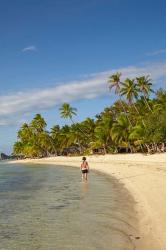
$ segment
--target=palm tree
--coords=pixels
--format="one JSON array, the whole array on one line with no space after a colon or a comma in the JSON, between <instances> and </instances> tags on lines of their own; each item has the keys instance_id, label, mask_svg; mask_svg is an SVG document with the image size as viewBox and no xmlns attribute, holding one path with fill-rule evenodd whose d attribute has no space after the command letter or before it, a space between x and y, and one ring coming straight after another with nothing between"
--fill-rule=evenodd
<instances>
[{"instance_id":1,"label":"palm tree","mask_svg":"<svg viewBox=\"0 0 166 250\"><path fill-rule=\"evenodd\" d=\"M56 152L56 150L52 139L47 131L43 131L39 133L38 133L37 137L38 147L40 144L40 148L44 151L44 155L45 153L47 157L50 153L54 152L55 154Z\"/></svg>"},{"instance_id":2,"label":"palm tree","mask_svg":"<svg viewBox=\"0 0 166 250\"><path fill-rule=\"evenodd\" d=\"M150 81L151 81L149 77L150 76L140 76L142 77L138 77L136 78L137 82L137 86L140 93L141 92L143 94L144 100L149 110L152 111L151 107L150 107L148 102L147 99L148 98L149 98L150 91L151 92L155 93L154 92L151 88L152 84Z\"/></svg>"},{"instance_id":3,"label":"palm tree","mask_svg":"<svg viewBox=\"0 0 166 250\"><path fill-rule=\"evenodd\" d=\"M59 139L60 141L60 149L64 149L62 148L69 146L69 141L70 127L69 125L65 125L61 128L60 133Z\"/></svg>"},{"instance_id":4,"label":"palm tree","mask_svg":"<svg viewBox=\"0 0 166 250\"><path fill-rule=\"evenodd\" d=\"M126 78L123 84L123 87L122 87L120 92L122 96L124 95L128 101L129 104L134 106L135 109L138 115L140 116L140 113L137 108L134 102L134 100L137 100L138 96L138 91L139 91L134 79L130 80L132 79ZM145 127L145 124L142 118L142 122Z\"/></svg>"},{"instance_id":5,"label":"palm tree","mask_svg":"<svg viewBox=\"0 0 166 250\"><path fill-rule=\"evenodd\" d=\"M66 103L62 103L64 104L60 107L59 111L60 109L60 114L62 118L68 119L69 118L72 122L73 124L74 122L72 118L74 114L75 116L76 114L77 109L70 106L70 104Z\"/></svg>"},{"instance_id":6,"label":"palm tree","mask_svg":"<svg viewBox=\"0 0 166 250\"><path fill-rule=\"evenodd\" d=\"M17 155L19 155L23 154L24 148L24 143L19 141L18 141L14 143L13 148L13 153Z\"/></svg>"},{"instance_id":7,"label":"palm tree","mask_svg":"<svg viewBox=\"0 0 166 250\"><path fill-rule=\"evenodd\" d=\"M120 79L121 75L122 74L118 72L114 74L109 77L108 81L109 85L109 89L112 90L112 88L115 88L115 95L116 93L119 97L120 103L124 113L125 113L126 116L128 120L130 125L132 125L130 120L128 116L124 105L121 99L121 88L123 84Z\"/></svg>"},{"instance_id":8,"label":"palm tree","mask_svg":"<svg viewBox=\"0 0 166 250\"><path fill-rule=\"evenodd\" d=\"M92 141L93 141L94 137L95 123L96 122L92 119L88 117L89 118L86 118L83 122L79 123L80 126L83 131L85 131L88 136L86 139L86 143L88 143Z\"/></svg>"},{"instance_id":9,"label":"palm tree","mask_svg":"<svg viewBox=\"0 0 166 250\"><path fill-rule=\"evenodd\" d=\"M132 127L130 132L129 139L129 140L133 141L133 142L135 146L139 145L142 152L144 151L143 148L142 144L144 144L145 131L145 127L141 124L137 124L136 126Z\"/></svg>"},{"instance_id":10,"label":"palm tree","mask_svg":"<svg viewBox=\"0 0 166 250\"><path fill-rule=\"evenodd\" d=\"M60 149L61 135L60 137L61 130L59 125L54 125L51 129L50 133L49 131L49 135L51 138L52 142L54 146L54 150L57 156L60 151Z\"/></svg>"},{"instance_id":11,"label":"palm tree","mask_svg":"<svg viewBox=\"0 0 166 250\"><path fill-rule=\"evenodd\" d=\"M135 99L137 99L138 95L138 89L135 83L134 79L132 80L128 78L126 78L120 91L120 93L122 96L126 96L127 101L128 99L129 104L133 104ZM137 112L139 111L136 108Z\"/></svg>"},{"instance_id":12,"label":"palm tree","mask_svg":"<svg viewBox=\"0 0 166 250\"><path fill-rule=\"evenodd\" d=\"M31 127L26 123L24 123L19 130L17 135L18 139L19 139L24 142L27 142L32 136L33 135Z\"/></svg>"},{"instance_id":13,"label":"palm tree","mask_svg":"<svg viewBox=\"0 0 166 250\"><path fill-rule=\"evenodd\" d=\"M72 115L77 115L76 113L77 109L70 106L71 105L67 103L63 103L59 110L60 110L60 112L61 118L65 118L65 119L69 118L74 125L75 123L72 118L74 116ZM81 129L79 128L82 133L87 137L88 137L85 132Z\"/></svg>"},{"instance_id":14,"label":"palm tree","mask_svg":"<svg viewBox=\"0 0 166 250\"><path fill-rule=\"evenodd\" d=\"M109 89L112 90L110 89L115 88L115 94L118 94L119 95L121 87L121 80L120 82L121 73L118 72L114 74L109 77L108 81L109 85Z\"/></svg>"},{"instance_id":15,"label":"palm tree","mask_svg":"<svg viewBox=\"0 0 166 250\"><path fill-rule=\"evenodd\" d=\"M84 146L86 141L83 135L82 130L80 130L80 124L78 123L74 123L76 124L72 124L70 128L69 139L70 145L75 144L73 145L77 145L77 148L81 154L82 150L83 152Z\"/></svg>"},{"instance_id":16,"label":"palm tree","mask_svg":"<svg viewBox=\"0 0 166 250\"><path fill-rule=\"evenodd\" d=\"M54 125L51 129L50 134L53 139L57 139L60 133L60 126L58 125Z\"/></svg>"},{"instance_id":17,"label":"palm tree","mask_svg":"<svg viewBox=\"0 0 166 250\"><path fill-rule=\"evenodd\" d=\"M95 142L92 143L92 145L97 146L103 147L104 148L104 152L106 155L108 146L112 143L111 130L113 124L113 120L112 116L110 116L104 115L100 117L102 118L97 121L95 131L94 129L95 135Z\"/></svg>"},{"instance_id":18,"label":"palm tree","mask_svg":"<svg viewBox=\"0 0 166 250\"><path fill-rule=\"evenodd\" d=\"M55 148L53 140L51 136L49 136L48 132L45 130L47 125L47 124L44 119L41 115L42 114L36 114L32 121L31 120L30 126L32 129L35 136L36 134L37 139L42 138L42 145L44 145L44 141L45 139L45 144L47 144L50 150L51 148L52 148L55 154L57 153ZM49 150L47 150L47 154L48 156L48 152ZM49 144L48 142L49 140ZM46 148L45 149L46 151Z\"/></svg>"},{"instance_id":19,"label":"palm tree","mask_svg":"<svg viewBox=\"0 0 166 250\"><path fill-rule=\"evenodd\" d=\"M113 140L114 140L116 144L125 145L126 148L129 147L131 151L132 153L132 151L129 138L131 126L130 128L128 120L124 114L121 114L117 119L117 121L113 123L113 125L111 131L111 135Z\"/></svg>"},{"instance_id":20,"label":"palm tree","mask_svg":"<svg viewBox=\"0 0 166 250\"><path fill-rule=\"evenodd\" d=\"M36 114L32 121L31 122L30 126L31 126L35 133L36 132L40 132L44 131L47 125L44 119L40 114Z\"/></svg>"}]
</instances>

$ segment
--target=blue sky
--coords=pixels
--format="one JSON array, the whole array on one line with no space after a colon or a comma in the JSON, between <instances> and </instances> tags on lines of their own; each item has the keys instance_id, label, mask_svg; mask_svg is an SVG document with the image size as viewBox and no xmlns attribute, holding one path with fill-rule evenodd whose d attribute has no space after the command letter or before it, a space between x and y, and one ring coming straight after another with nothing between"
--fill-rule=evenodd
<instances>
[{"instance_id":1,"label":"blue sky","mask_svg":"<svg viewBox=\"0 0 166 250\"><path fill-rule=\"evenodd\" d=\"M35 114L40 112L48 122L48 128L55 124L68 123L60 118L58 110L61 104L65 101L78 108L77 120L81 120L88 116L93 116L114 101L116 97L108 92L107 83L107 78L112 72L121 71L124 76L135 76L143 74L150 74L154 84L154 88L166 87L166 14L165 16L166 0L141 0L137 1L129 0L13 0L0 0L0 96L1 103L0 118L0 151L10 152L12 144L16 139L16 132L23 122L30 121Z\"/></svg>"}]
</instances>

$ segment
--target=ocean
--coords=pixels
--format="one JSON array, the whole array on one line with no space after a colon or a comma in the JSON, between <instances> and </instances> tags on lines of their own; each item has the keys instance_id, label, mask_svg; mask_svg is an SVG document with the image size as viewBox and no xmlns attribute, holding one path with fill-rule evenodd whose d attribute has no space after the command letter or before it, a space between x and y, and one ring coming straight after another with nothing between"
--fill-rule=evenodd
<instances>
[{"instance_id":1,"label":"ocean","mask_svg":"<svg viewBox=\"0 0 166 250\"><path fill-rule=\"evenodd\" d=\"M0 166L0 250L82 250L126 250L135 249L134 243L131 236L138 234L138 226L137 215L135 209L135 202L124 186L115 179L94 171L90 171L88 183L82 182L79 169L72 167L24 164L24 165L10 164L1 161Z\"/></svg>"}]
</instances>

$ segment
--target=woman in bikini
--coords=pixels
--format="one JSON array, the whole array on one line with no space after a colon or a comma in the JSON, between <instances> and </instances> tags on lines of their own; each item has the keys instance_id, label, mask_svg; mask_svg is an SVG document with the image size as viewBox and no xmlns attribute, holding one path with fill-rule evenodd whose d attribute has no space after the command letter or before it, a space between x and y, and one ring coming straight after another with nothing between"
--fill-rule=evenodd
<instances>
[{"instance_id":1,"label":"woman in bikini","mask_svg":"<svg viewBox=\"0 0 166 250\"><path fill-rule=\"evenodd\" d=\"M82 160L81 166L82 180L86 180L87 182L87 177L89 169L89 166L87 160L86 162L86 157L83 157Z\"/></svg>"}]
</instances>

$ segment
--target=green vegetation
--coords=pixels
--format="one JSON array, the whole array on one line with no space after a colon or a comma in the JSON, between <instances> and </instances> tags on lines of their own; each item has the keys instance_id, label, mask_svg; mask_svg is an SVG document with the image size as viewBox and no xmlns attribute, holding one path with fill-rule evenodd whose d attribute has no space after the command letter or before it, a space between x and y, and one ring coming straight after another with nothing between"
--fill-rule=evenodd
<instances>
[{"instance_id":1,"label":"green vegetation","mask_svg":"<svg viewBox=\"0 0 166 250\"><path fill-rule=\"evenodd\" d=\"M146 152L150 153L161 152L166 152L166 91L161 89L156 92L154 98L150 100L150 93L154 92L151 88L152 84L148 76L143 76L132 79L126 78L122 83L121 78L121 73L116 73L109 77L108 82L110 91L115 90L118 100L109 107L107 107L99 114L97 114L95 119L87 118L83 121L78 123L73 121L73 116L76 116L77 109L72 107L68 103L64 103L60 109L60 113L62 118L71 120L72 124L63 126L55 125L48 132L46 129L47 124L40 114L37 114L29 124L24 123L18 132L18 138L13 147L13 154L22 155L26 157L45 157L50 155L73 154L88 154L92 152L110 153L125 152Z\"/></svg>"}]
</instances>

